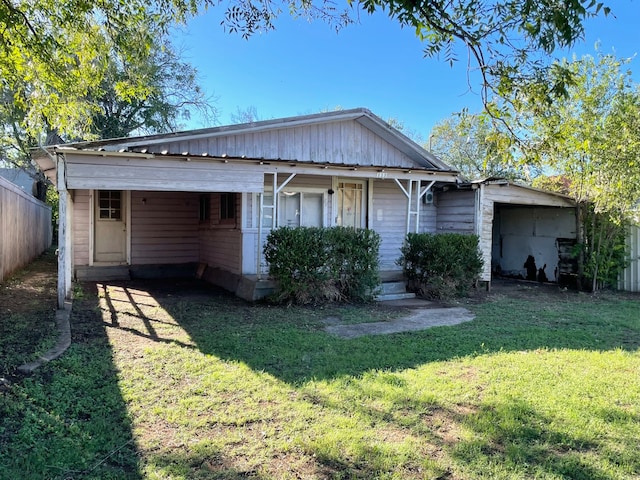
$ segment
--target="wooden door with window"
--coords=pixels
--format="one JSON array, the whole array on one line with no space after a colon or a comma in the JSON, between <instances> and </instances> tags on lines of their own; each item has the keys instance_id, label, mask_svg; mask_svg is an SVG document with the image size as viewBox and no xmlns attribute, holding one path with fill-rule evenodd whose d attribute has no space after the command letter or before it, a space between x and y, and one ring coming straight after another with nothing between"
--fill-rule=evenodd
<instances>
[{"instance_id":1,"label":"wooden door with window","mask_svg":"<svg viewBox=\"0 0 640 480\"><path fill-rule=\"evenodd\" d=\"M94 220L95 231L94 232L94 261L100 263L108 263L121 264L126 263L127 258L126 251L126 208L125 195L123 191L111 190L104 190L100 191L96 191L94 205L95 205Z\"/></svg>"}]
</instances>

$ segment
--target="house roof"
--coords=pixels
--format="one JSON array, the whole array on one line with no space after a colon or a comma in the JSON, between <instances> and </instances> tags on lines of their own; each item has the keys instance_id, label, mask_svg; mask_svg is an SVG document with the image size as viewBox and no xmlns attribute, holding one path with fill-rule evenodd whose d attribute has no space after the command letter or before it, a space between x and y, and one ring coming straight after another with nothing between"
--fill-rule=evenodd
<instances>
[{"instance_id":1,"label":"house roof","mask_svg":"<svg viewBox=\"0 0 640 480\"><path fill-rule=\"evenodd\" d=\"M194 130L162 134L101 140L89 142L80 142L47 147L48 151L93 151L152 154L158 156L175 156L175 155L219 158L228 156L232 158L251 158L314 164L330 164L411 168L449 172L456 171L435 156L365 108L330 112ZM363 159L351 157L338 160L308 157L289 158L285 156L273 155L273 150L262 152L256 147L242 149L234 139L251 135L256 139L263 139L280 131L300 127L311 127L340 122L355 122L403 154L404 160L395 160L393 164L386 165L379 160L366 164ZM40 157L45 153L41 151L34 154Z\"/></svg>"}]
</instances>

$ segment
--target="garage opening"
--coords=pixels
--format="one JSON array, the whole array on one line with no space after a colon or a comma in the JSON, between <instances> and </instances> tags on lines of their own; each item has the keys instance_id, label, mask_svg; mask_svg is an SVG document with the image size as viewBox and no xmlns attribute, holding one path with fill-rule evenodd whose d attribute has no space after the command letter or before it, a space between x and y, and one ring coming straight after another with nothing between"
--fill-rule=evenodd
<instances>
[{"instance_id":1,"label":"garage opening","mask_svg":"<svg viewBox=\"0 0 640 480\"><path fill-rule=\"evenodd\" d=\"M576 243L576 213L575 208L518 205L499 203L494 203L491 266L493 276L497 276L547 282L554 282L566 285L574 284L577 271L577 262L573 255Z\"/></svg>"}]
</instances>

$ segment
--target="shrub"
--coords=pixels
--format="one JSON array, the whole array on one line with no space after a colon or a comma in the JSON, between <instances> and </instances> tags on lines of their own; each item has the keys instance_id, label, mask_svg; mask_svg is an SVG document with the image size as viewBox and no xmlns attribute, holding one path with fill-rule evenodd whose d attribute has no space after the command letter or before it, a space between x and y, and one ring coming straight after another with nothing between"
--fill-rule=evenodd
<instances>
[{"instance_id":1,"label":"shrub","mask_svg":"<svg viewBox=\"0 0 640 480\"><path fill-rule=\"evenodd\" d=\"M474 235L448 234L421 234L409 233L401 250L401 256L397 262L403 269L404 274L409 281L410 287L422 295L433 298L443 298L466 295L469 289L478 280L483 263L478 247L478 237Z\"/></svg>"},{"instance_id":2,"label":"shrub","mask_svg":"<svg viewBox=\"0 0 640 480\"><path fill-rule=\"evenodd\" d=\"M287 226L270 231L264 250L265 258L269 264L270 275L278 284L277 290L271 299L280 303L284 302L305 304L332 301L364 301L371 300L379 284L378 265L378 256L380 241L379 235L375 231L340 227L326 228L304 227L292 229Z\"/></svg>"}]
</instances>

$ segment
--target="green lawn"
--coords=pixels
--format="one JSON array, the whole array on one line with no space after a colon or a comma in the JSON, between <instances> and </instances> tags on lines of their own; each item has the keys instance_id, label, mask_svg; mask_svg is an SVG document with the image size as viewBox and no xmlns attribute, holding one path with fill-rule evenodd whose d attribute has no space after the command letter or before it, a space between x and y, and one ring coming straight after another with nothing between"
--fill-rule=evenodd
<instances>
[{"instance_id":1,"label":"green lawn","mask_svg":"<svg viewBox=\"0 0 640 480\"><path fill-rule=\"evenodd\" d=\"M194 284L165 282L101 287L95 292L88 284L75 304L72 320L74 343L65 356L0 392L0 478L265 479L323 478L438 479L511 478L631 479L640 477L640 298L613 294L594 296L533 286L523 287L514 295L497 292L467 306L478 315L474 322L418 332L344 340L327 335L322 328L325 317L336 316L349 322L385 320L403 312L373 307L282 308L248 304Z\"/></svg>"}]
</instances>

